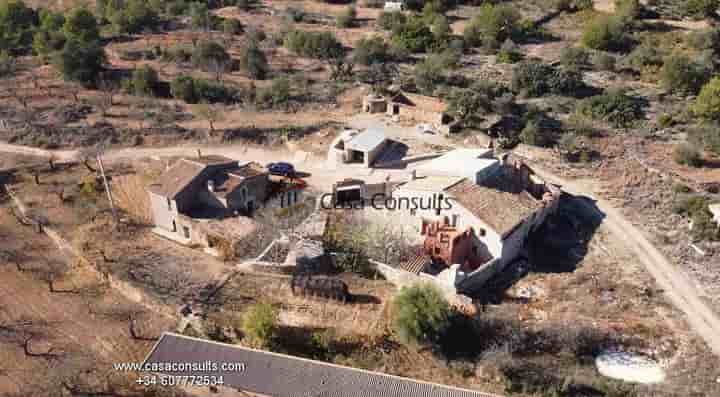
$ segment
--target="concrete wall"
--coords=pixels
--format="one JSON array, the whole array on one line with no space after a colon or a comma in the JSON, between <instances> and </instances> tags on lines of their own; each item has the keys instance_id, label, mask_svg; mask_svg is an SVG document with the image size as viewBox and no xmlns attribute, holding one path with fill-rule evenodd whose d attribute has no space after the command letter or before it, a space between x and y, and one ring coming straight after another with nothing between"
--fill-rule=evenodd
<instances>
[{"instance_id":1,"label":"concrete wall","mask_svg":"<svg viewBox=\"0 0 720 397\"><path fill-rule=\"evenodd\" d=\"M235 209L242 210L246 209L249 203L253 202L254 208L258 208L263 205L268 195L269 181L267 175L260 175L246 180L227 195L228 207L231 209ZM242 189L246 188L246 194L244 200L242 196Z\"/></svg>"},{"instance_id":2,"label":"concrete wall","mask_svg":"<svg viewBox=\"0 0 720 397\"><path fill-rule=\"evenodd\" d=\"M150 201L154 224L159 227L172 232L172 221L176 218L178 213L177 208L177 203L173 200L168 201L166 197L155 194L151 192L148 192Z\"/></svg>"}]
</instances>

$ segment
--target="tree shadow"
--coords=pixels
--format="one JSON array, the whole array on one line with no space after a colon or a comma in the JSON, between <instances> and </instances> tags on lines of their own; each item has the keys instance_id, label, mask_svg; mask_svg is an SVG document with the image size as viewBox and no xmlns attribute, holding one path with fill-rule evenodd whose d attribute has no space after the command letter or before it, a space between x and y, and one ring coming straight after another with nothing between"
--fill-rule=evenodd
<instances>
[{"instance_id":1,"label":"tree shadow","mask_svg":"<svg viewBox=\"0 0 720 397\"><path fill-rule=\"evenodd\" d=\"M312 359L329 361L334 356L340 354L350 354L363 346L360 342L336 338L328 328L314 327L303 327L281 326L277 329L275 341L277 350L286 354ZM330 336L320 336L325 334Z\"/></svg>"}]
</instances>

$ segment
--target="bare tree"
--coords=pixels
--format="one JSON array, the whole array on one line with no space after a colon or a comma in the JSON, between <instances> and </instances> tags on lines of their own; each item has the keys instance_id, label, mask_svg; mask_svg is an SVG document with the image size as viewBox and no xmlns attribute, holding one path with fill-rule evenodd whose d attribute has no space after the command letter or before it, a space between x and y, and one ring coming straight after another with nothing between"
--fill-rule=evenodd
<instances>
[{"instance_id":1,"label":"bare tree","mask_svg":"<svg viewBox=\"0 0 720 397\"><path fill-rule=\"evenodd\" d=\"M229 71L231 62L232 61L228 60L212 59L208 65L208 70L215 75L215 79L218 83L222 81L223 75Z\"/></svg>"},{"instance_id":2,"label":"bare tree","mask_svg":"<svg viewBox=\"0 0 720 397\"><path fill-rule=\"evenodd\" d=\"M90 173L96 173L96 169L90 165L90 162L95 160L100 152L100 148L96 146L89 146L91 147L86 147L80 150L79 154L82 163Z\"/></svg>"},{"instance_id":3,"label":"bare tree","mask_svg":"<svg viewBox=\"0 0 720 397\"><path fill-rule=\"evenodd\" d=\"M202 103L193 106L192 110L194 114L198 117L202 118L208 122L209 126L209 131L210 133L208 137L215 131L215 123L224 120L224 116L221 110L218 105L206 103Z\"/></svg>"},{"instance_id":4,"label":"bare tree","mask_svg":"<svg viewBox=\"0 0 720 397\"><path fill-rule=\"evenodd\" d=\"M108 111L114 104L114 99L118 92L120 88L115 83L110 80L106 79L101 79L98 87L100 91L100 95L96 102L97 106L100 108L101 114L103 118L107 116Z\"/></svg>"}]
</instances>

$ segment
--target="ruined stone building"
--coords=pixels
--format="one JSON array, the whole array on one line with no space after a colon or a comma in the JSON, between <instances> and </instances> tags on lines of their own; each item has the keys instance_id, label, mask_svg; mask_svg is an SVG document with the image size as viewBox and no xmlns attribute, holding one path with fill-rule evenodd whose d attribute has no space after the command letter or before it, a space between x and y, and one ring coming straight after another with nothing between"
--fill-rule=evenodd
<instances>
[{"instance_id":1,"label":"ruined stone building","mask_svg":"<svg viewBox=\"0 0 720 397\"><path fill-rule=\"evenodd\" d=\"M389 116L396 117L401 120L410 121L417 123L426 123L431 125L437 130L446 134L452 132L456 125L453 119L447 112L448 106L443 101L438 98L417 94L402 92L398 92L387 97L371 94L367 96L363 99L363 111L367 113L384 113Z\"/></svg>"}]
</instances>

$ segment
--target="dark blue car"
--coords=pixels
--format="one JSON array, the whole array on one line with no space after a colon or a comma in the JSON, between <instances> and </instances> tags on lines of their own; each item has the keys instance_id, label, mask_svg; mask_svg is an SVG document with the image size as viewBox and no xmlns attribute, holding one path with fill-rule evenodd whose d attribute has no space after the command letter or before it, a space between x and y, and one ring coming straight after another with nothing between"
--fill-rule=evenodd
<instances>
[{"instance_id":1,"label":"dark blue car","mask_svg":"<svg viewBox=\"0 0 720 397\"><path fill-rule=\"evenodd\" d=\"M293 165L289 163L285 162L279 162L275 163L270 163L267 167L271 175L275 175L286 176L290 176L290 177L295 175L295 170Z\"/></svg>"}]
</instances>

